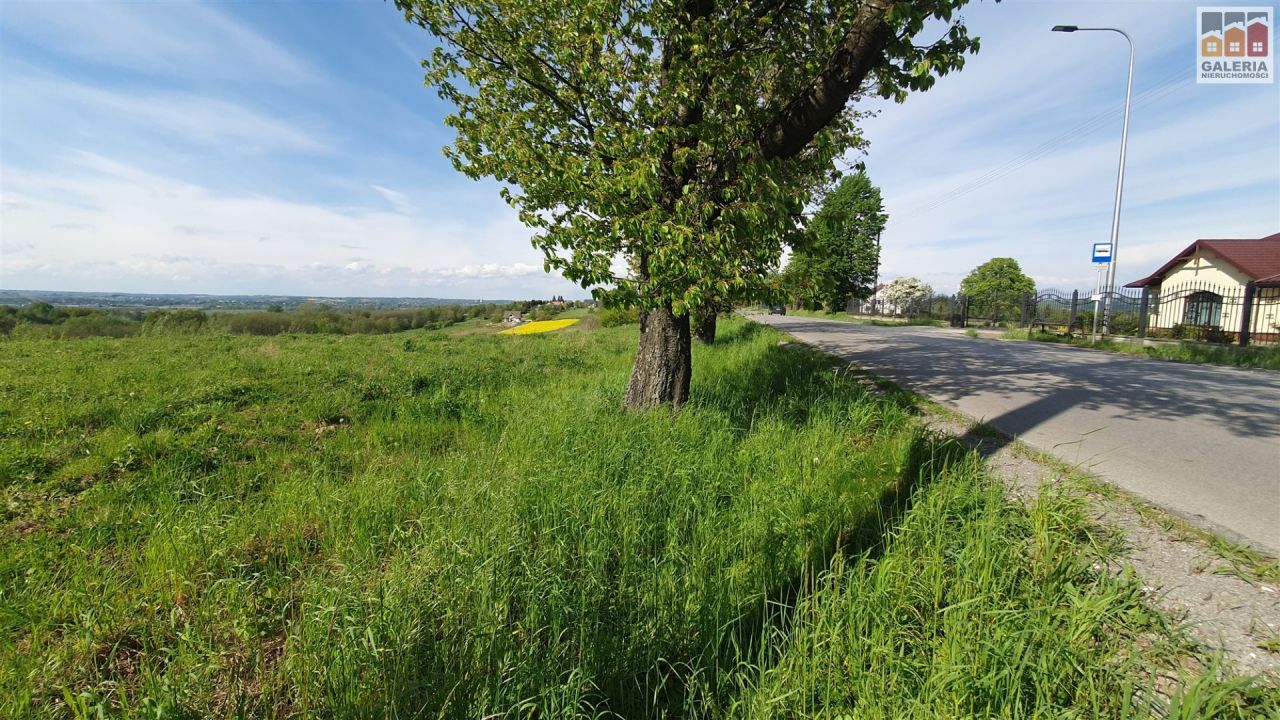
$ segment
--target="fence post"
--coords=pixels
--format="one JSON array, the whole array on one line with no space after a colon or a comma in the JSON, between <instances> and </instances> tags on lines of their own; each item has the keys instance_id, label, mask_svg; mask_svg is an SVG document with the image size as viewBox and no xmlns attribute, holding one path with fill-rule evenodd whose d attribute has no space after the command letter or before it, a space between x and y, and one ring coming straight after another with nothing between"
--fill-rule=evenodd
<instances>
[{"instance_id":1,"label":"fence post","mask_svg":"<svg viewBox=\"0 0 1280 720\"><path fill-rule=\"evenodd\" d=\"M1142 339L1146 338L1148 327L1149 287L1143 287L1139 312L1139 318L1138 337Z\"/></svg>"},{"instance_id":2,"label":"fence post","mask_svg":"<svg viewBox=\"0 0 1280 720\"><path fill-rule=\"evenodd\" d=\"M1031 300L1029 294L1024 293L1022 298L1020 320L1020 327L1028 327L1030 323L1030 306Z\"/></svg>"},{"instance_id":3,"label":"fence post","mask_svg":"<svg viewBox=\"0 0 1280 720\"><path fill-rule=\"evenodd\" d=\"M1079 294L1078 290L1073 290L1068 327L1068 335L1070 335L1077 319L1078 299Z\"/></svg>"},{"instance_id":4,"label":"fence post","mask_svg":"<svg viewBox=\"0 0 1280 720\"><path fill-rule=\"evenodd\" d=\"M1249 345L1253 305L1256 288L1256 283L1250 280L1245 286L1243 298L1243 304L1241 316L1241 325L1239 335L1239 345L1243 347Z\"/></svg>"},{"instance_id":5,"label":"fence post","mask_svg":"<svg viewBox=\"0 0 1280 720\"><path fill-rule=\"evenodd\" d=\"M962 296L960 300L961 306L961 327L968 328L968 321L969 301L967 296Z\"/></svg>"}]
</instances>

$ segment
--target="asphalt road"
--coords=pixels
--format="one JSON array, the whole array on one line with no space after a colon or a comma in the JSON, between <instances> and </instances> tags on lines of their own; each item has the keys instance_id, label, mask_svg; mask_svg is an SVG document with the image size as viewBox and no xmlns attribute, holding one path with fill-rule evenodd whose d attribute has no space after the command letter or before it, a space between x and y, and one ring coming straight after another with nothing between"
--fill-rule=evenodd
<instances>
[{"instance_id":1,"label":"asphalt road","mask_svg":"<svg viewBox=\"0 0 1280 720\"><path fill-rule=\"evenodd\" d=\"M1083 467L1105 479L1201 525L1274 554L1280 554L1280 373L1161 361L1049 344L969 338L954 330L916 327L882 327L800 317L753 315L753 319L770 324L804 342L837 355L1015 437L1034 448Z\"/></svg>"}]
</instances>

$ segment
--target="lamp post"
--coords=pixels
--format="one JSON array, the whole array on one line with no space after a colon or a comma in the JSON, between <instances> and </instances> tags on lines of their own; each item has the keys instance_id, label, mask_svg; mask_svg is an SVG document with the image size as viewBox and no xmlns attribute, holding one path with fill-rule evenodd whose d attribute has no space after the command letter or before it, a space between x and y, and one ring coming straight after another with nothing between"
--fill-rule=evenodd
<instances>
[{"instance_id":1,"label":"lamp post","mask_svg":"<svg viewBox=\"0 0 1280 720\"><path fill-rule=\"evenodd\" d=\"M1055 32L1100 31L1116 32L1128 40L1130 52L1125 104L1124 108L1121 143L1111 234L1111 258L1108 264L1107 287L1104 297L1102 333L1104 337L1109 333L1112 310L1112 298L1114 294L1115 276L1118 252L1118 234L1121 206L1132 89L1133 71L1135 55L1132 38L1125 31L1115 28L1088 28L1071 25L1056 25L1051 30Z\"/></svg>"},{"instance_id":2,"label":"lamp post","mask_svg":"<svg viewBox=\"0 0 1280 720\"><path fill-rule=\"evenodd\" d=\"M881 240L882 230L877 231L876 243L877 251L875 279L873 281L873 295L871 305L871 313L874 317L877 311L877 307L879 282L879 276L881 260L880 256L881 250Z\"/></svg>"}]
</instances>

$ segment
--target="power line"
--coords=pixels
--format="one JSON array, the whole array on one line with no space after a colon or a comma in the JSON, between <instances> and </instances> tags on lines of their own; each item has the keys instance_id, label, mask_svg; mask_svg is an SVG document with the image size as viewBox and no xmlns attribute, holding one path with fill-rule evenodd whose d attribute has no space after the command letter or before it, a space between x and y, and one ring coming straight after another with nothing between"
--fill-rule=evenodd
<instances>
[{"instance_id":1,"label":"power line","mask_svg":"<svg viewBox=\"0 0 1280 720\"><path fill-rule=\"evenodd\" d=\"M1092 133L1123 110L1123 104L1099 113L1076 126L1007 161L979 177L937 195L908 210L906 214L916 215L925 213L977 190L1026 166L1050 154L1074 140ZM1188 86L1183 72L1177 72L1138 95L1133 105L1148 105Z\"/></svg>"}]
</instances>

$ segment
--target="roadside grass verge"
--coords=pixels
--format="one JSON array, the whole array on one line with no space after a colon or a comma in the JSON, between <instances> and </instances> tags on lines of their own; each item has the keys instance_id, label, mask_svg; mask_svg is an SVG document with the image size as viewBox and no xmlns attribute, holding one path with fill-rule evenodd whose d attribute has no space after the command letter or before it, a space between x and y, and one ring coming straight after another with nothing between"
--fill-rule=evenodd
<instances>
[{"instance_id":1,"label":"roadside grass verge","mask_svg":"<svg viewBox=\"0 0 1280 720\"><path fill-rule=\"evenodd\" d=\"M1065 337L1050 333L1021 330L1011 330L1003 335L1002 339L1030 340L1070 345L1127 354L1142 357L1179 362L1211 364L1235 367L1280 370L1280 345L1242 347L1189 342L1167 343L1151 346L1104 339L1094 342L1086 337Z\"/></svg>"},{"instance_id":2,"label":"roadside grass verge","mask_svg":"<svg viewBox=\"0 0 1280 720\"><path fill-rule=\"evenodd\" d=\"M163 337L0 343L0 484L5 500L0 550L0 717L665 717L1142 716L1159 699L1149 668L1178 673L1186 650L1140 602L1136 581L1097 572L1089 527L1071 497L1047 495L1029 509L1006 498L961 446L923 431L909 400L872 394L828 356L790 344L764 326L726 318L716 345L697 348L694 401L681 412L624 413L618 407L634 347L635 326L513 337L416 331L386 336ZM1194 673L1186 681L1219 717L1246 716L1277 705L1270 688Z\"/></svg>"},{"instance_id":3,"label":"roadside grass verge","mask_svg":"<svg viewBox=\"0 0 1280 720\"><path fill-rule=\"evenodd\" d=\"M1198 527L1185 519L1100 478L1084 469L1063 461L1051 454L1034 449L984 422L972 422L966 431L966 436L1010 446L1014 453L1053 470L1060 477L1066 480L1072 490L1120 503L1131 509L1141 518L1182 540L1198 542L1218 556L1225 564L1213 568L1214 572L1234 575L1252 583L1260 582L1280 584L1280 561L1251 547L1229 540L1214 532ZM916 396L921 407L962 424L971 422L965 416L934 401ZM911 394L898 389L903 396Z\"/></svg>"}]
</instances>

